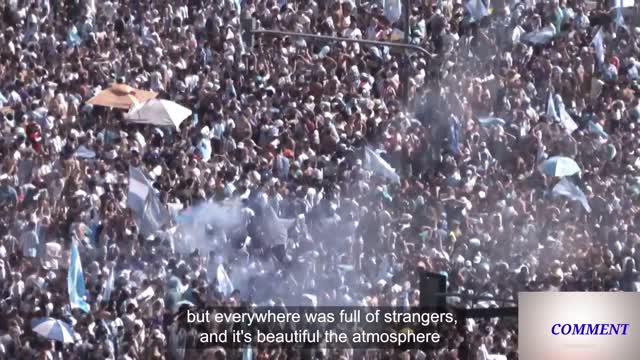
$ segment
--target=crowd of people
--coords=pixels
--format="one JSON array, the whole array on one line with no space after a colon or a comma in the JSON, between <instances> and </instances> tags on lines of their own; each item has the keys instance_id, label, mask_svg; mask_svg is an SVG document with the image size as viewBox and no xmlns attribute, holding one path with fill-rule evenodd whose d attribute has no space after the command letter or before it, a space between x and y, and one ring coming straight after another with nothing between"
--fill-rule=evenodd
<instances>
[{"instance_id":1,"label":"crowd of people","mask_svg":"<svg viewBox=\"0 0 640 360\"><path fill-rule=\"evenodd\" d=\"M0 21L0 155L0 359L277 359L326 358L487 359L490 353L517 360L518 338L514 318L463 319L463 326L443 332L442 347L430 351L301 349L285 344L261 345L251 349L204 348L179 318L184 307L283 306L419 306L419 272L444 274L451 307L513 307L519 291L637 291L640 227L637 199L640 192L639 28L633 23L637 9L579 0L462 2L409 0L409 25L402 15L404 2L369 0L132 0L5 0ZM154 92L194 111L177 129L130 123L124 110L92 105L90 98L115 83ZM168 218L152 227L129 204L131 170L143 172ZM425 49L426 53L344 41L325 42L290 36L248 35L243 31L252 18L257 28L380 41L409 42ZM582 202L552 191L561 179L544 172L539 164L556 155L574 159L582 171L564 179L584 196ZM32 321L46 317L68 322L76 335L73 342L54 341L33 330ZM83 267L86 309L71 305L68 270L75 246Z\"/></svg>"}]
</instances>

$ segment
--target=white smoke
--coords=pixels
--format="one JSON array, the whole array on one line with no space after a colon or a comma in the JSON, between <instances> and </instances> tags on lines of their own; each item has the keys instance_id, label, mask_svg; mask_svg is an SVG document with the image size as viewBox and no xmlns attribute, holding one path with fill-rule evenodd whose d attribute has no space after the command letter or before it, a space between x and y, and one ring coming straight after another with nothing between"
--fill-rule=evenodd
<instances>
[{"instance_id":1,"label":"white smoke","mask_svg":"<svg viewBox=\"0 0 640 360\"><path fill-rule=\"evenodd\" d=\"M176 245L176 250L183 253L191 252L197 249L203 254L207 254L212 251L219 253L223 253L229 251L230 246L227 234L246 227L246 214L242 211L243 207L240 199L233 199L222 203L206 202L197 205L184 212L178 218L178 231L180 235L180 239Z\"/></svg>"}]
</instances>

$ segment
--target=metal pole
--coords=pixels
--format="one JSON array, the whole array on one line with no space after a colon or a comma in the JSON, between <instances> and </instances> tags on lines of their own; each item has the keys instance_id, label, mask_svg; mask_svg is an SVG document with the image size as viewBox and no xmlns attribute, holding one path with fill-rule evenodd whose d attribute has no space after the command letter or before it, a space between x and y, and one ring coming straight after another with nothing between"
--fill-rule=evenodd
<instances>
[{"instance_id":1,"label":"metal pole","mask_svg":"<svg viewBox=\"0 0 640 360\"><path fill-rule=\"evenodd\" d=\"M462 299L466 299L478 301L492 301L504 303L511 303L516 304L518 301L509 299L503 298L496 298L488 296L474 295L464 294L462 293L447 292L443 293L436 293L432 296L440 297L444 296L445 297L456 297Z\"/></svg>"},{"instance_id":2,"label":"metal pole","mask_svg":"<svg viewBox=\"0 0 640 360\"><path fill-rule=\"evenodd\" d=\"M410 62L409 55L405 52L403 52L402 62L402 66L400 67L401 75L402 97L403 106L408 107L409 105L409 99L410 87L409 83L410 69ZM403 5L405 28L405 33L404 40L407 45L409 45L411 41L411 33L410 14L410 10L411 0L403 0Z\"/></svg>"},{"instance_id":3,"label":"metal pole","mask_svg":"<svg viewBox=\"0 0 640 360\"><path fill-rule=\"evenodd\" d=\"M402 48L402 49L414 51L421 54L426 57L434 57L434 55L425 49L419 46L410 44L402 43L379 41L360 39L345 38L339 37L302 33L271 30L270 30L255 30L251 32L255 35L262 35L283 36L298 37L316 40L320 40L334 42L341 42L356 43L375 46L384 46L394 48Z\"/></svg>"}]
</instances>

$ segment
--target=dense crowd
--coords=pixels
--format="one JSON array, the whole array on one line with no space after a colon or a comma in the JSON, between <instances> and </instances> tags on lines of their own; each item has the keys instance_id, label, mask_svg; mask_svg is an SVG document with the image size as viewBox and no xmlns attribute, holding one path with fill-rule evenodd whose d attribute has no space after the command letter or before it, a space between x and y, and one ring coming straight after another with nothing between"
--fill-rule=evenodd
<instances>
[{"instance_id":1,"label":"dense crowd","mask_svg":"<svg viewBox=\"0 0 640 360\"><path fill-rule=\"evenodd\" d=\"M611 4L578 1L410 1L410 25L404 22L399 1L294 0L107 0L6 0L0 17L0 155L0 359L218 359L248 357L263 359L334 358L488 359L489 352L517 360L517 334L514 319L465 320L464 326L443 332L443 348L423 351L300 350L284 345L261 346L248 350L199 347L194 330L183 327L179 314L186 307L324 305L375 306L418 306L420 271L446 275L450 305L490 307L514 305L519 291L638 291L640 159L639 43L633 8L611 9ZM92 105L87 100L116 83L155 92L194 111L177 129L130 123L124 110ZM170 216L155 228L140 224L142 215L128 207L130 170L139 168L153 185L153 194ZM257 28L382 41L409 41L427 52L402 51L389 47L242 33L248 19L255 19ZM589 206L553 192L561 178L547 175L539 165L555 155L574 159L582 171L564 179L584 194ZM68 270L74 245L82 261L88 311L70 305ZM33 330L31 322L45 316L69 323L76 334L73 342L51 341Z\"/></svg>"}]
</instances>

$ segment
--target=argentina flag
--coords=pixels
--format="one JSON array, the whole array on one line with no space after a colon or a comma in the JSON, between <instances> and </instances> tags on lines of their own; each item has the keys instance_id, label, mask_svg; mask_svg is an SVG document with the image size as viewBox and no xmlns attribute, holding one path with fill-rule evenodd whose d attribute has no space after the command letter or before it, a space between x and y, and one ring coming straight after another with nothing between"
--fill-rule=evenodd
<instances>
[{"instance_id":1,"label":"argentina flag","mask_svg":"<svg viewBox=\"0 0 640 360\"><path fill-rule=\"evenodd\" d=\"M152 185L140 168L130 167L129 172L129 189L127 201L127 206L132 209L135 215L136 222L142 234L147 235L152 234L159 229L170 220L169 212L161 202Z\"/></svg>"},{"instance_id":2,"label":"argentina flag","mask_svg":"<svg viewBox=\"0 0 640 360\"><path fill-rule=\"evenodd\" d=\"M71 250L71 254L70 265L68 271L68 280L67 278L70 305L72 309L78 308L88 313L90 310L89 306L84 299L86 292L84 281L84 277L80 258L78 250L77 243L73 242Z\"/></svg>"}]
</instances>

